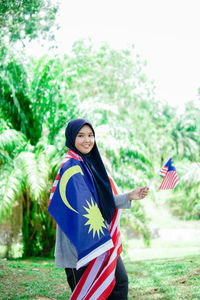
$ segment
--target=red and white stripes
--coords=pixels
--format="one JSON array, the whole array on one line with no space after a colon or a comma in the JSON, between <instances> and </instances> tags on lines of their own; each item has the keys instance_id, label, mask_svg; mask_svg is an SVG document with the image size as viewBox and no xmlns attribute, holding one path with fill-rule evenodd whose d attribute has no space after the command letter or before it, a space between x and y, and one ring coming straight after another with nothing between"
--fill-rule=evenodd
<instances>
[{"instance_id":1,"label":"red and white stripes","mask_svg":"<svg viewBox=\"0 0 200 300\"><path fill-rule=\"evenodd\" d=\"M161 175L165 176L168 170L168 167L163 166L159 173Z\"/></svg>"},{"instance_id":2,"label":"red and white stripes","mask_svg":"<svg viewBox=\"0 0 200 300\"><path fill-rule=\"evenodd\" d=\"M174 189L178 183L178 176L176 172L177 171L169 171L165 176L159 188L160 189L164 190L169 189Z\"/></svg>"}]
</instances>

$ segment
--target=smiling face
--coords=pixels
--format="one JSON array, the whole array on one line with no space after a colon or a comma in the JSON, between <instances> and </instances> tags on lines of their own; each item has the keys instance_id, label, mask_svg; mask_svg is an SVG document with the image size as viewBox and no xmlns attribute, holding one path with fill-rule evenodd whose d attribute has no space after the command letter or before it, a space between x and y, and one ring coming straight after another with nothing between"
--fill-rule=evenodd
<instances>
[{"instance_id":1,"label":"smiling face","mask_svg":"<svg viewBox=\"0 0 200 300\"><path fill-rule=\"evenodd\" d=\"M80 151L83 154L88 154L92 149L94 145L95 138L92 130L90 126L88 125L84 125L80 130L77 135L75 141L75 145L76 149Z\"/></svg>"}]
</instances>

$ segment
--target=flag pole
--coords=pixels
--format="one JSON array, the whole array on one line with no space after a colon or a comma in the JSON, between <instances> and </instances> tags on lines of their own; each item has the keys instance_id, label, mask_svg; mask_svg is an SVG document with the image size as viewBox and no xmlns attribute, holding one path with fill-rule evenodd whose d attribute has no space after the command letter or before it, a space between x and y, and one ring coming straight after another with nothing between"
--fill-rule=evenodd
<instances>
[{"instance_id":1,"label":"flag pole","mask_svg":"<svg viewBox=\"0 0 200 300\"><path fill-rule=\"evenodd\" d=\"M155 179L158 174L157 174L150 180L149 181L148 186L150 189L150 187L155 180Z\"/></svg>"},{"instance_id":2,"label":"flag pole","mask_svg":"<svg viewBox=\"0 0 200 300\"><path fill-rule=\"evenodd\" d=\"M150 189L150 187L155 180L157 175L159 175L160 172L160 168L156 173L153 178L149 180L148 186Z\"/></svg>"},{"instance_id":3,"label":"flag pole","mask_svg":"<svg viewBox=\"0 0 200 300\"><path fill-rule=\"evenodd\" d=\"M163 167L159 168L153 178L152 177L149 181L148 187L150 188L150 187L155 180L157 175L161 174L160 173L160 171L162 168ZM164 166L164 165L163 164L163 166Z\"/></svg>"}]
</instances>

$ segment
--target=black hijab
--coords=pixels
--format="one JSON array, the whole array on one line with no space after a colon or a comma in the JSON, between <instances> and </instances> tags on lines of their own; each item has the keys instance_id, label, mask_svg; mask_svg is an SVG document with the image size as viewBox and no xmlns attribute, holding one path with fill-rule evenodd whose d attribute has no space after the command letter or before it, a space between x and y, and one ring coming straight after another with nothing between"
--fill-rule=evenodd
<instances>
[{"instance_id":1,"label":"black hijab","mask_svg":"<svg viewBox=\"0 0 200 300\"><path fill-rule=\"evenodd\" d=\"M86 164L92 174L92 175L98 196L99 200L100 209L104 219L109 223L111 222L115 214L116 210L113 194L110 182L104 165L97 147L96 140L94 146L91 151L87 154L82 154L75 146L75 139L77 135L81 128L85 125L89 125L95 136L95 133L91 123L84 119L78 118L80 119L75 119L69 122L65 132L66 141L65 145L72 150L81 156L81 157Z\"/></svg>"}]
</instances>

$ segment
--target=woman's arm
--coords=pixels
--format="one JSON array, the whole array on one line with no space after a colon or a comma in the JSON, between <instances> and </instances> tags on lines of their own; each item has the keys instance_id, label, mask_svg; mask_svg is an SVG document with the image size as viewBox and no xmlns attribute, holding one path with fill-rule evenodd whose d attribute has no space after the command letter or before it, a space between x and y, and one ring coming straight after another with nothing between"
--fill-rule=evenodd
<instances>
[{"instance_id":1,"label":"woman's arm","mask_svg":"<svg viewBox=\"0 0 200 300\"><path fill-rule=\"evenodd\" d=\"M140 200L146 197L148 193L149 188L147 187L138 187L131 191L132 192L122 194L114 195L114 198L116 207L120 209L125 208L130 208L131 206L131 201L134 200Z\"/></svg>"}]
</instances>

